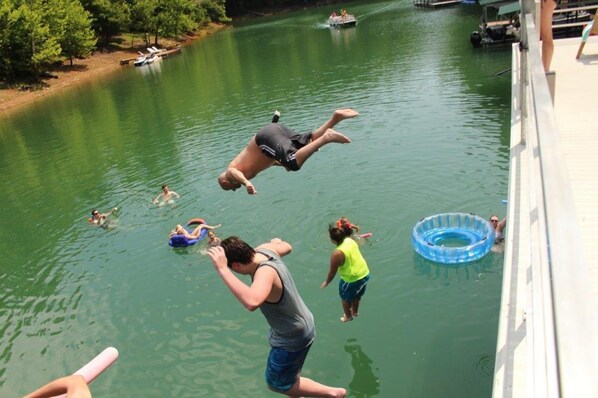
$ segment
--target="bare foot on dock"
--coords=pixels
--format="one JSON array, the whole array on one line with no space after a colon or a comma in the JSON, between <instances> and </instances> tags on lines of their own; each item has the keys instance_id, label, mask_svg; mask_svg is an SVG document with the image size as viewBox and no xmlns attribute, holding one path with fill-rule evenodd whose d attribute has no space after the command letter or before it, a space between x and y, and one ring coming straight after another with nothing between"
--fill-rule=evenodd
<instances>
[{"instance_id":1,"label":"bare foot on dock","mask_svg":"<svg viewBox=\"0 0 598 398\"><path fill-rule=\"evenodd\" d=\"M351 141L349 138L342 134L334 130L329 128L325 132L322 136L322 138L325 143L329 143L333 142L338 143L350 143Z\"/></svg>"}]
</instances>

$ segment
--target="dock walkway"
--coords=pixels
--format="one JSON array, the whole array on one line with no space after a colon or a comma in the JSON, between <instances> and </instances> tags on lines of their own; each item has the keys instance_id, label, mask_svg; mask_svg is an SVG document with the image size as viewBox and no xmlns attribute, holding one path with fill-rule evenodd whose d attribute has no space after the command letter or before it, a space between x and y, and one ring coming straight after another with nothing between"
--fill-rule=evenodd
<instances>
[{"instance_id":1,"label":"dock walkway","mask_svg":"<svg viewBox=\"0 0 598 398\"><path fill-rule=\"evenodd\" d=\"M598 310L598 166L596 159L598 152L598 37L594 36L589 38L579 61L575 59L581 38L555 40L555 52L551 67L556 73L554 109L565 161L573 194L574 204L577 211L577 220L581 230L581 244L590 272L590 283L596 311Z\"/></svg>"},{"instance_id":2,"label":"dock walkway","mask_svg":"<svg viewBox=\"0 0 598 398\"><path fill-rule=\"evenodd\" d=\"M598 116L598 36L589 37L580 60L575 59L581 38L556 39L551 68L555 73L554 103L552 103L541 62L537 30L529 13L524 20L529 38L527 46L513 46L512 103L508 215L502 293L493 390L493 398L518 397L598 397L598 233L598 177L594 174L597 167L594 159L598 150L598 124L593 116Z\"/></svg>"}]
</instances>

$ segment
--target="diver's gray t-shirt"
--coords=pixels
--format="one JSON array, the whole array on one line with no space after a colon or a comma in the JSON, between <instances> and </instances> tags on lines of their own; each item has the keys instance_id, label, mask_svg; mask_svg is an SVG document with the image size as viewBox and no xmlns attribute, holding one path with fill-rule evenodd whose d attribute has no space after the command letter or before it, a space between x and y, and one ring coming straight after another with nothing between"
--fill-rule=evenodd
<instances>
[{"instance_id":1,"label":"diver's gray t-shirt","mask_svg":"<svg viewBox=\"0 0 598 398\"><path fill-rule=\"evenodd\" d=\"M297 290L291 274L277 253L267 249L257 249L256 252L264 255L270 259L259 263L257 267L269 266L275 269L281 279L283 286L283 290L280 300L276 303L265 302L259 307L271 328L269 335L269 342L272 347L279 347L291 352L296 352L306 347L313 342L315 335L315 325L313 315L304 303Z\"/></svg>"}]
</instances>

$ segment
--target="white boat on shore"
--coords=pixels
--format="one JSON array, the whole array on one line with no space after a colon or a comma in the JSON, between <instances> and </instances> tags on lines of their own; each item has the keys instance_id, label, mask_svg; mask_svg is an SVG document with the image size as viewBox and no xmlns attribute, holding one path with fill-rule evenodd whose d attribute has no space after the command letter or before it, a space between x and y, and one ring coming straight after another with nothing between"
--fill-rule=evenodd
<instances>
[{"instance_id":1,"label":"white boat on shore","mask_svg":"<svg viewBox=\"0 0 598 398\"><path fill-rule=\"evenodd\" d=\"M330 16L328 20L329 27L334 28L339 28L352 27L356 26L357 22L357 21L354 15L346 14L348 15L336 16Z\"/></svg>"},{"instance_id":2,"label":"white boat on shore","mask_svg":"<svg viewBox=\"0 0 598 398\"><path fill-rule=\"evenodd\" d=\"M136 58L133 62L134 66L138 67L146 65L153 63L161 58L160 54L159 56L160 51L156 51L152 50L149 54L144 54L140 52L139 51L140 56Z\"/></svg>"},{"instance_id":3,"label":"white boat on shore","mask_svg":"<svg viewBox=\"0 0 598 398\"><path fill-rule=\"evenodd\" d=\"M139 52L138 51L139 55L133 62L134 66L140 66L145 64L147 60L147 55L142 53L143 52Z\"/></svg>"}]
</instances>

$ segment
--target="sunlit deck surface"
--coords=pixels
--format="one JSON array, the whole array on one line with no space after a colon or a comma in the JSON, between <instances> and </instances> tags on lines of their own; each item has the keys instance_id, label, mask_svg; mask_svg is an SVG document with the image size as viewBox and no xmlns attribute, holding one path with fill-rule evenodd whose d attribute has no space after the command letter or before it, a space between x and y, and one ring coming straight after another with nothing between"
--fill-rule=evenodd
<instances>
[{"instance_id":1,"label":"sunlit deck surface","mask_svg":"<svg viewBox=\"0 0 598 398\"><path fill-rule=\"evenodd\" d=\"M556 73L553 107L548 91L538 86L538 78L544 79L537 39L529 44L529 56L525 67L517 45L513 46L512 105L508 216L502 297L493 391L493 398L538 396L542 397L593 396L598 390L598 380L594 377L598 359L598 347L595 334L598 305L598 168L595 161L598 151L598 36L591 36L587 42L580 60L575 59L582 38L555 40L555 50L550 69ZM527 100L522 97L519 71L528 67L533 64ZM521 110L521 104L530 103L526 116ZM538 35L532 26L530 35Z\"/></svg>"},{"instance_id":2,"label":"sunlit deck surface","mask_svg":"<svg viewBox=\"0 0 598 398\"><path fill-rule=\"evenodd\" d=\"M560 135L564 158L569 176L579 225L581 229L583 251L590 271L592 292L596 311L598 310L598 164L596 160L598 156L598 36L591 36L587 42L580 60L575 59L581 38L555 40L555 51L550 68L556 72L556 77L554 107L557 124Z\"/></svg>"}]
</instances>

